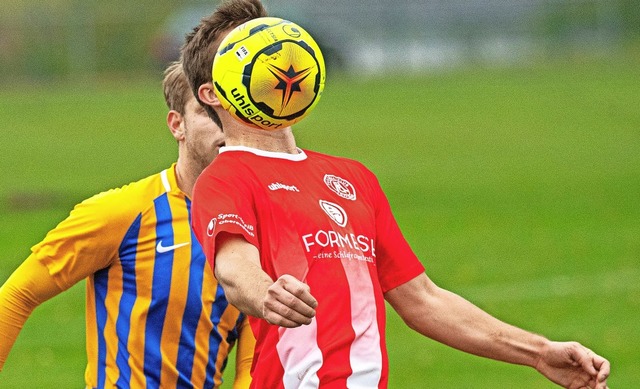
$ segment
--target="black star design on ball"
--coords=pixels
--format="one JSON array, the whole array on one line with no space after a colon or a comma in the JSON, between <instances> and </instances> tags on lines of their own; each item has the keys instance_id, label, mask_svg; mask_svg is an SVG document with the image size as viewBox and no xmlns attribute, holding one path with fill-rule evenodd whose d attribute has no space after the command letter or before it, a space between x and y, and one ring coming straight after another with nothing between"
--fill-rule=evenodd
<instances>
[{"instance_id":1,"label":"black star design on ball","mask_svg":"<svg viewBox=\"0 0 640 389\"><path fill-rule=\"evenodd\" d=\"M299 71L295 70L291 64L286 71L275 66L269 64L269 70L279 81L275 88L275 89L282 90L282 108L284 109L290 101L294 92L298 92L301 91L300 85L302 81L308 77L311 72L311 68L307 68Z\"/></svg>"}]
</instances>

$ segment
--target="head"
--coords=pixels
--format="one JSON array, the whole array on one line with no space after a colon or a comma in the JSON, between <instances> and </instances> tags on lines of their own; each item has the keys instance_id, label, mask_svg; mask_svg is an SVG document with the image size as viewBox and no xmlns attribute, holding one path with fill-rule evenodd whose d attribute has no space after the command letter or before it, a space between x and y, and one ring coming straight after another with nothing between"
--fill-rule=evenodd
<instances>
[{"instance_id":1,"label":"head","mask_svg":"<svg viewBox=\"0 0 640 389\"><path fill-rule=\"evenodd\" d=\"M220 43L231 30L243 23L256 18L267 16L266 11L260 0L226 0L211 14L205 17L201 21L187 37L181 53L184 70L196 99L203 106L207 113L218 126L223 127L218 112L222 108L215 94L212 82L212 64Z\"/></svg>"},{"instance_id":2,"label":"head","mask_svg":"<svg viewBox=\"0 0 640 389\"><path fill-rule=\"evenodd\" d=\"M212 121L194 96L184 73L181 62L174 62L165 70L163 84L165 100L169 109L167 116L167 123L172 134L178 143L179 147L179 164L186 164L185 168L197 175L217 156L219 149L224 143L224 136L218 126Z\"/></svg>"}]
</instances>

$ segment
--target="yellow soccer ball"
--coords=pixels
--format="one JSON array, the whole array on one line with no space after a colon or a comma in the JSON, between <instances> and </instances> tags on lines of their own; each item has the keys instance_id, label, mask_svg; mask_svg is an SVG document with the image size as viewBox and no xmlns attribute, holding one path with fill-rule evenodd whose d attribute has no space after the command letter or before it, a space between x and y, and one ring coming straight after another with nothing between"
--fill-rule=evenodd
<instances>
[{"instance_id":1,"label":"yellow soccer ball","mask_svg":"<svg viewBox=\"0 0 640 389\"><path fill-rule=\"evenodd\" d=\"M300 121L316 106L324 88L326 73L324 59L318 45L308 32L293 22L273 17L264 17L251 20L233 29L221 43L215 57L212 70L213 83L218 97L224 108L239 120L256 128L271 130L281 129Z\"/></svg>"}]
</instances>

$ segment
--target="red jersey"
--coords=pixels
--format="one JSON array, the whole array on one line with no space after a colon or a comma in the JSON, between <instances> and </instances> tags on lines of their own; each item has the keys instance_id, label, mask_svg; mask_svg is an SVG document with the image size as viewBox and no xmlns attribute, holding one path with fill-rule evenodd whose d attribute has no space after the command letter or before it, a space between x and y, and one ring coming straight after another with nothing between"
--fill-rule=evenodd
<instances>
[{"instance_id":1,"label":"red jersey","mask_svg":"<svg viewBox=\"0 0 640 389\"><path fill-rule=\"evenodd\" d=\"M318 304L312 324L290 329L271 325L263 320L250 317L251 325L257 340L252 375L254 388L387 388L388 362L385 339L385 306L383 293L418 276L425 270L404 238L393 216L388 202L374 174L356 161L300 150L299 154L276 153L243 147L224 147L214 161L200 176L195 186L192 206L193 228L211 265L215 257L215 236L222 231L240 235L259 249L262 269L275 280L283 274L290 274L308 284Z\"/></svg>"}]
</instances>

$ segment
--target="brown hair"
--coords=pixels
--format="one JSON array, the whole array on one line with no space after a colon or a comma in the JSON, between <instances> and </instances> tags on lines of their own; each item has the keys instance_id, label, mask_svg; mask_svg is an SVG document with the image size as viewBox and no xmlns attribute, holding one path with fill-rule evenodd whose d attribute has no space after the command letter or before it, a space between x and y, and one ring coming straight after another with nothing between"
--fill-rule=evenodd
<instances>
[{"instance_id":1,"label":"brown hair","mask_svg":"<svg viewBox=\"0 0 640 389\"><path fill-rule=\"evenodd\" d=\"M163 85L163 89L165 101L170 110L174 110L183 115L185 114L185 107L192 95L188 81L183 70L182 64L179 60L170 64L164 72Z\"/></svg>"},{"instance_id":2,"label":"brown hair","mask_svg":"<svg viewBox=\"0 0 640 389\"><path fill-rule=\"evenodd\" d=\"M211 14L203 18L200 22L187 37L181 53L184 71L194 94L196 98L216 124L222 128L222 124L217 114L212 107L202 103L198 96L198 90L201 85L212 81L211 74L213 61L219 45L224 37L223 33L249 20L267 16L267 12L260 0L226 0Z\"/></svg>"}]
</instances>

